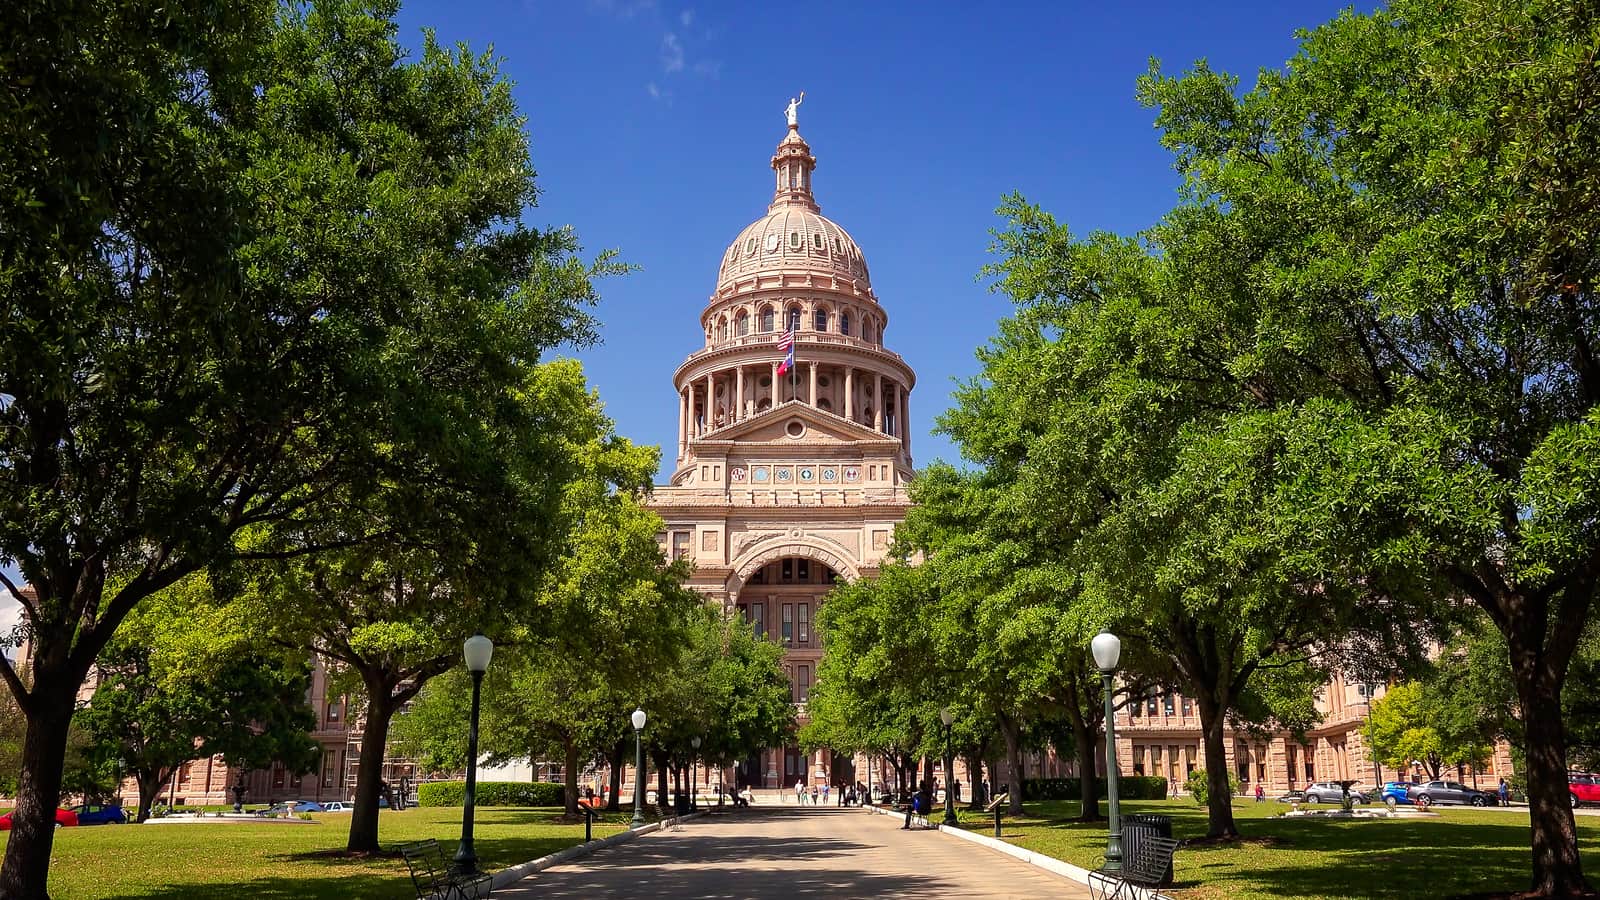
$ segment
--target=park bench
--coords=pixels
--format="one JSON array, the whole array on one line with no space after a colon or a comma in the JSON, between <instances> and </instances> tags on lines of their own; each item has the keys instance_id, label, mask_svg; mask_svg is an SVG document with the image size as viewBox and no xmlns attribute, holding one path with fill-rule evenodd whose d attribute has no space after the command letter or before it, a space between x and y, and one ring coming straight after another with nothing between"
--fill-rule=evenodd
<instances>
[{"instance_id":1,"label":"park bench","mask_svg":"<svg viewBox=\"0 0 1600 900\"><path fill-rule=\"evenodd\" d=\"M491 875L482 873L455 873L435 839L403 844L399 849L406 862L419 900L483 900L491 895Z\"/></svg>"},{"instance_id":2,"label":"park bench","mask_svg":"<svg viewBox=\"0 0 1600 900\"><path fill-rule=\"evenodd\" d=\"M1148 835L1140 841L1133 858L1125 861L1119 871L1109 871L1103 868L1089 873L1088 880L1093 900L1139 900L1156 896L1157 890L1166 876L1179 843L1176 839Z\"/></svg>"}]
</instances>

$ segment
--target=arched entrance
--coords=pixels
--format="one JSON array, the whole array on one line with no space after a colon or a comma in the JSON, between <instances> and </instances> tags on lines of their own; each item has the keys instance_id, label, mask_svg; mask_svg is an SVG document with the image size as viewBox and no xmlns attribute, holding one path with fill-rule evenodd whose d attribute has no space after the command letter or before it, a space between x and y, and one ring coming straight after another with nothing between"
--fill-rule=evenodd
<instances>
[{"instance_id":1,"label":"arched entrance","mask_svg":"<svg viewBox=\"0 0 1600 900\"><path fill-rule=\"evenodd\" d=\"M753 558L737 570L734 578L743 582L732 594L737 612L757 636L774 641L784 649L784 668L790 683L791 700L796 706L797 717L803 725L811 691L824 648L815 626L824 595L845 577L834 564L838 558L820 559L821 554L798 555L774 555ZM807 754L797 746L771 748L745 762L742 774L755 788L792 788L799 781L806 785L830 783L832 779L825 763L832 755Z\"/></svg>"}]
</instances>

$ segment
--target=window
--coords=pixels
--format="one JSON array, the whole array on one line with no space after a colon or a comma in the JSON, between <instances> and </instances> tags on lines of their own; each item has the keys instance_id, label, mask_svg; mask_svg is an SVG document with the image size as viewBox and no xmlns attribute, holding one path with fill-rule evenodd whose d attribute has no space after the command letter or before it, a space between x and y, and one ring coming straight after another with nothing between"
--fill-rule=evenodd
<instances>
[{"instance_id":1,"label":"window","mask_svg":"<svg viewBox=\"0 0 1600 900\"><path fill-rule=\"evenodd\" d=\"M774 328L774 310L770 307L766 307L761 310L760 329L763 332L771 332Z\"/></svg>"},{"instance_id":2,"label":"window","mask_svg":"<svg viewBox=\"0 0 1600 900\"><path fill-rule=\"evenodd\" d=\"M750 621L752 625L752 630L754 635L759 638L765 637L766 633L765 628L764 617L765 603L757 603L748 607Z\"/></svg>"},{"instance_id":3,"label":"window","mask_svg":"<svg viewBox=\"0 0 1600 900\"><path fill-rule=\"evenodd\" d=\"M812 244L813 248L820 251L825 249L825 239L821 233L812 233Z\"/></svg>"},{"instance_id":4,"label":"window","mask_svg":"<svg viewBox=\"0 0 1600 900\"><path fill-rule=\"evenodd\" d=\"M1156 695L1152 693L1147 697L1147 711L1148 715L1153 716L1157 715L1158 711L1158 700Z\"/></svg>"},{"instance_id":5,"label":"window","mask_svg":"<svg viewBox=\"0 0 1600 900\"><path fill-rule=\"evenodd\" d=\"M799 702L804 703L808 702L809 696L809 689L811 681L811 666L803 664L799 666Z\"/></svg>"},{"instance_id":6,"label":"window","mask_svg":"<svg viewBox=\"0 0 1600 900\"><path fill-rule=\"evenodd\" d=\"M794 559L787 558L782 561L781 568L781 580L785 582L793 581Z\"/></svg>"},{"instance_id":7,"label":"window","mask_svg":"<svg viewBox=\"0 0 1600 900\"><path fill-rule=\"evenodd\" d=\"M792 307L789 312L789 323L788 327L790 331L800 331L802 317L801 310L797 307Z\"/></svg>"},{"instance_id":8,"label":"window","mask_svg":"<svg viewBox=\"0 0 1600 900\"><path fill-rule=\"evenodd\" d=\"M804 559L798 560L798 579L802 582L809 583L809 561Z\"/></svg>"},{"instance_id":9,"label":"window","mask_svg":"<svg viewBox=\"0 0 1600 900\"><path fill-rule=\"evenodd\" d=\"M728 337L728 323L725 317L719 318L717 328L717 340L726 340Z\"/></svg>"},{"instance_id":10,"label":"window","mask_svg":"<svg viewBox=\"0 0 1600 900\"><path fill-rule=\"evenodd\" d=\"M785 646L792 644L793 638L793 614L794 612L792 604L783 604L782 611L782 641Z\"/></svg>"},{"instance_id":11,"label":"window","mask_svg":"<svg viewBox=\"0 0 1600 900\"><path fill-rule=\"evenodd\" d=\"M844 335L850 335L850 319L848 313L841 313L840 318L840 333Z\"/></svg>"},{"instance_id":12,"label":"window","mask_svg":"<svg viewBox=\"0 0 1600 900\"><path fill-rule=\"evenodd\" d=\"M749 318L745 311L741 311L737 314L736 321L736 334L741 337L747 335L749 330Z\"/></svg>"},{"instance_id":13,"label":"window","mask_svg":"<svg viewBox=\"0 0 1600 900\"><path fill-rule=\"evenodd\" d=\"M788 243L790 248L796 250L800 249L803 245L800 233L798 230L789 232L789 239Z\"/></svg>"},{"instance_id":14,"label":"window","mask_svg":"<svg viewBox=\"0 0 1600 900\"><path fill-rule=\"evenodd\" d=\"M336 723L340 720L341 706L340 699L336 698L329 701L327 705L327 721L331 723Z\"/></svg>"},{"instance_id":15,"label":"window","mask_svg":"<svg viewBox=\"0 0 1600 900\"><path fill-rule=\"evenodd\" d=\"M810 603L799 603L799 633L798 640L800 646L808 646L809 642L810 614Z\"/></svg>"},{"instance_id":16,"label":"window","mask_svg":"<svg viewBox=\"0 0 1600 900\"><path fill-rule=\"evenodd\" d=\"M282 763L274 763L272 771L272 784L273 788L281 788L285 787L287 778L286 770ZM187 770L187 765L184 769Z\"/></svg>"},{"instance_id":17,"label":"window","mask_svg":"<svg viewBox=\"0 0 1600 900\"><path fill-rule=\"evenodd\" d=\"M674 559L680 559L687 558L690 554L690 531L675 531L672 535L672 554Z\"/></svg>"},{"instance_id":18,"label":"window","mask_svg":"<svg viewBox=\"0 0 1600 900\"><path fill-rule=\"evenodd\" d=\"M336 772L336 751L329 750L323 753L321 786L325 787L329 787L335 784Z\"/></svg>"},{"instance_id":19,"label":"window","mask_svg":"<svg viewBox=\"0 0 1600 900\"><path fill-rule=\"evenodd\" d=\"M1187 716L1191 716L1193 713L1193 704L1191 699L1185 696L1182 700L1182 715Z\"/></svg>"},{"instance_id":20,"label":"window","mask_svg":"<svg viewBox=\"0 0 1600 900\"><path fill-rule=\"evenodd\" d=\"M1163 702L1163 711L1166 716L1170 716L1174 715L1174 694L1169 692L1164 695Z\"/></svg>"},{"instance_id":21,"label":"window","mask_svg":"<svg viewBox=\"0 0 1600 900\"><path fill-rule=\"evenodd\" d=\"M828 329L828 314L826 310L815 310L814 317L814 330L820 332L826 332Z\"/></svg>"}]
</instances>

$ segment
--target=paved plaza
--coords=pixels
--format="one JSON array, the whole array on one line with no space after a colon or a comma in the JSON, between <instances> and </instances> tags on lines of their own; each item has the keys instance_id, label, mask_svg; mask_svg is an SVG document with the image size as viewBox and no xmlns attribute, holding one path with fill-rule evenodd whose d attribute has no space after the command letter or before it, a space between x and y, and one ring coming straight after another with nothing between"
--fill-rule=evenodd
<instances>
[{"instance_id":1,"label":"paved plaza","mask_svg":"<svg viewBox=\"0 0 1600 900\"><path fill-rule=\"evenodd\" d=\"M901 819L836 808L759 808L710 816L597 853L575 863L546 870L494 894L508 899L617 897L686 898L872 898L925 890L944 898L1088 898L1088 889L995 851L930 830L901 831Z\"/></svg>"}]
</instances>

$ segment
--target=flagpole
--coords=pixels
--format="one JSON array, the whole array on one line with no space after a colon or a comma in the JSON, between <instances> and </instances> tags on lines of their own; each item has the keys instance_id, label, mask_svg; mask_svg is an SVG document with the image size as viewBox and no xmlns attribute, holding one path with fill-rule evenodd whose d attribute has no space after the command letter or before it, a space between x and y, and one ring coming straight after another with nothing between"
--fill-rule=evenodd
<instances>
[{"instance_id":1,"label":"flagpole","mask_svg":"<svg viewBox=\"0 0 1600 900\"><path fill-rule=\"evenodd\" d=\"M797 390L797 366L798 364L795 343L795 332L791 328L790 337L790 345L791 343L790 355L796 357L795 363L790 366L791 382L791 396L793 400L798 401Z\"/></svg>"}]
</instances>

